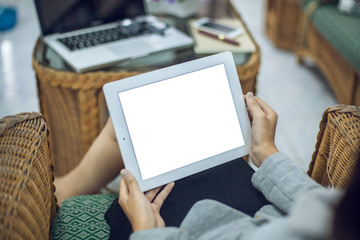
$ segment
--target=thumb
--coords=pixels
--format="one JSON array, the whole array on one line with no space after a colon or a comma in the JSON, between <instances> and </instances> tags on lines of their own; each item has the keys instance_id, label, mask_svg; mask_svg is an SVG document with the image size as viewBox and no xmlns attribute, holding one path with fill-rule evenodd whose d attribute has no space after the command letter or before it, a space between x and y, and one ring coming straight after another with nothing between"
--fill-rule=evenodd
<instances>
[{"instance_id":1,"label":"thumb","mask_svg":"<svg viewBox=\"0 0 360 240\"><path fill-rule=\"evenodd\" d=\"M130 193L133 192L139 191L141 192L137 181L136 179L129 170L125 169L124 168L121 172L121 176L124 180L125 184L126 185L128 190Z\"/></svg>"},{"instance_id":2,"label":"thumb","mask_svg":"<svg viewBox=\"0 0 360 240\"><path fill-rule=\"evenodd\" d=\"M252 92L248 92L245 97L246 103L248 110L252 116L254 118L255 118L261 114L263 114L263 112L259 105L255 99L253 94Z\"/></svg>"}]
</instances>

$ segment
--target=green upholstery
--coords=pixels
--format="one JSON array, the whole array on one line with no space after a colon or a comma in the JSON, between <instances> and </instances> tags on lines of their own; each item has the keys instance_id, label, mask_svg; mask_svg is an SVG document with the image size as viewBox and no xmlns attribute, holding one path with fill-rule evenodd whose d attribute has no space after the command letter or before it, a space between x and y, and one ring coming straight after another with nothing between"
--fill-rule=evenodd
<instances>
[{"instance_id":1,"label":"green upholstery","mask_svg":"<svg viewBox=\"0 0 360 240\"><path fill-rule=\"evenodd\" d=\"M316 9L311 18L313 24L322 36L348 61L354 68L358 72L360 72L360 17L352 15L342 13L338 10L337 5L328 3L322 5ZM306 0L301 8L305 11L311 2L315 0Z\"/></svg>"},{"instance_id":2,"label":"green upholstery","mask_svg":"<svg viewBox=\"0 0 360 240\"><path fill-rule=\"evenodd\" d=\"M110 230L108 225L104 217L104 215L114 200L119 195L113 194L99 194L97 195L90 195L78 196L65 200L58 212L52 226L51 239L61 240L72 239L108 239Z\"/></svg>"}]
</instances>

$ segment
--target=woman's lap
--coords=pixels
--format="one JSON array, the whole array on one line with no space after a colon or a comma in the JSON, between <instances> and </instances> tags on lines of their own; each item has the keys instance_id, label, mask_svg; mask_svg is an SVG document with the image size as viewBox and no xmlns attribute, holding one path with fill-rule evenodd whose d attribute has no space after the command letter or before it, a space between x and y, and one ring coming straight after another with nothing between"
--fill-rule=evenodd
<instances>
[{"instance_id":1,"label":"woman's lap","mask_svg":"<svg viewBox=\"0 0 360 240\"><path fill-rule=\"evenodd\" d=\"M198 200L209 199L215 200L252 216L259 208L268 203L262 194L252 186L251 177L254 172L252 168L241 158L235 160L186 178L176 182L175 187L164 203L161 210L161 214L167 226L179 226L182 221L191 208Z\"/></svg>"},{"instance_id":2,"label":"woman's lap","mask_svg":"<svg viewBox=\"0 0 360 240\"><path fill-rule=\"evenodd\" d=\"M241 158L240 158L202 172L177 181L172 191L164 203L160 212L167 226L179 226L182 221L191 208L197 201L205 199L211 199L220 202L245 213L251 216L261 207L269 203L262 194L252 186L251 179L254 170ZM118 204L114 202L106 214L105 218L110 226L110 238L119 238L121 234L126 240L131 232L131 226Z\"/></svg>"}]
</instances>

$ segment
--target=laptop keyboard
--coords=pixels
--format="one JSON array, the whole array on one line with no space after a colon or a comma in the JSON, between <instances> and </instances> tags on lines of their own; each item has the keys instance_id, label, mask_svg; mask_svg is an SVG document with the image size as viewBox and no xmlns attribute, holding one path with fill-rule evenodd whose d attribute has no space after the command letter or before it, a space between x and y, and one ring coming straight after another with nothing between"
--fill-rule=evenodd
<instances>
[{"instance_id":1,"label":"laptop keyboard","mask_svg":"<svg viewBox=\"0 0 360 240\"><path fill-rule=\"evenodd\" d=\"M130 24L124 25L119 24L118 26L97 31L81 34L71 36L57 39L59 41L72 51L111 42L136 36L153 33L163 34L166 28L159 29L149 23L149 22L144 21L140 22L131 22Z\"/></svg>"}]
</instances>

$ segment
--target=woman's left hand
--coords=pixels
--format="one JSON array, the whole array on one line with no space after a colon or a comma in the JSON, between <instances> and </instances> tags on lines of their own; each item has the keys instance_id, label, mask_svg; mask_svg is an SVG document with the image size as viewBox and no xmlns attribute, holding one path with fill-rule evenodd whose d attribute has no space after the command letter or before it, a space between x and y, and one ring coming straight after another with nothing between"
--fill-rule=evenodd
<instances>
[{"instance_id":1,"label":"woman's left hand","mask_svg":"<svg viewBox=\"0 0 360 240\"><path fill-rule=\"evenodd\" d=\"M160 210L162 205L174 186L173 182L166 185L162 191L157 195L161 187L151 190L150 190L144 194L140 189L137 181L133 175L127 170L123 169L121 172L121 178L119 196L119 204L123 209L131 224L134 232L142 230L160 227L164 227L165 225L164 221L160 215Z\"/></svg>"}]
</instances>

